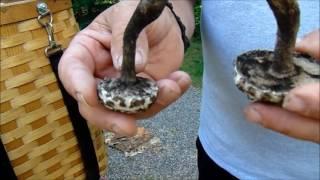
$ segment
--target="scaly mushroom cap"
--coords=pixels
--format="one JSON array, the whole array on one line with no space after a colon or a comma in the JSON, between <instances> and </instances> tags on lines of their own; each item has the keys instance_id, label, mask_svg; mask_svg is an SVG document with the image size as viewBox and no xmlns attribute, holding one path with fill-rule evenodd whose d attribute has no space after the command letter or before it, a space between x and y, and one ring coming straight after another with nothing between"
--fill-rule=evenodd
<instances>
[{"instance_id":1,"label":"scaly mushroom cap","mask_svg":"<svg viewBox=\"0 0 320 180\"><path fill-rule=\"evenodd\" d=\"M103 105L108 108L114 111L129 113L135 113L143 111L147 109L155 102L158 92L158 88L155 82L141 77L137 77L137 81L129 85L117 78L107 78L103 80L98 83L97 92L98 90L98 96Z\"/></svg>"},{"instance_id":2,"label":"scaly mushroom cap","mask_svg":"<svg viewBox=\"0 0 320 180\"><path fill-rule=\"evenodd\" d=\"M253 101L258 101L269 102L278 104L282 103L285 96L290 90L296 87L309 83L320 83L320 65L317 61L310 57L302 54L294 53L293 56L293 64L298 73L292 76L285 78L278 78L271 75L266 70L272 65L274 52L266 50L254 50L242 54L238 56L235 62L235 75L234 80L236 85L239 89L247 94L249 99Z\"/></svg>"}]
</instances>

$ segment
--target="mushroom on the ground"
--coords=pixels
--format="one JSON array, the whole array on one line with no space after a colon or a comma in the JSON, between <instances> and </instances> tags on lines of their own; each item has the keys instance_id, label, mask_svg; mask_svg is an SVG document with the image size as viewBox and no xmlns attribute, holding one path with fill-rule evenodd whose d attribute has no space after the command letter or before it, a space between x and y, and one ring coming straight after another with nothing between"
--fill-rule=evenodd
<instances>
[{"instance_id":1,"label":"mushroom on the ground","mask_svg":"<svg viewBox=\"0 0 320 180\"><path fill-rule=\"evenodd\" d=\"M121 69L121 78L106 78L98 83L97 90L99 99L104 105L106 107L112 110L127 113L136 113L148 109L156 100L158 92L158 87L154 81L141 77L136 77L135 64L135 59L136 41L142 29L159 17L168 1L169 0L141 0L131 18L125 30L123 40L123 61Z\"/></svg>"}]
</instances>

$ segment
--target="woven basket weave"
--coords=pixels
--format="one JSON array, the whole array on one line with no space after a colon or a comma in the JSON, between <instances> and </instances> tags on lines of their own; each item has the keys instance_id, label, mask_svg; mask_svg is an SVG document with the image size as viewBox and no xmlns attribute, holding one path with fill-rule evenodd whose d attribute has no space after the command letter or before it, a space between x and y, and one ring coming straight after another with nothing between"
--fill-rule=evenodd
<instances>
[{"instance_id":1,"label":"woven basket weave","mask_svg":"<svg viewBox=\"0 0 320 180\"><path fill-rule=\"evenodd\" d=\"M37 22L36 1L28 1L9 4L1 3L1 74L0 78L1 84L1 104L0 135L16 175L20 179L85 179L85 174L83 164L75 135L60 91L48 60L44 54L44 50L48 45L48 35L44 28ZM55 1L47 0L49 8L53 13L53 19L55 38L64 48L68 45L71 39L79 30L72 11L70 0L61 0ZM107 167L106 152L103 139L103 132L89 125L90 130L97 158L101 175L105 175Z\"/></svg>"}]
</instances>

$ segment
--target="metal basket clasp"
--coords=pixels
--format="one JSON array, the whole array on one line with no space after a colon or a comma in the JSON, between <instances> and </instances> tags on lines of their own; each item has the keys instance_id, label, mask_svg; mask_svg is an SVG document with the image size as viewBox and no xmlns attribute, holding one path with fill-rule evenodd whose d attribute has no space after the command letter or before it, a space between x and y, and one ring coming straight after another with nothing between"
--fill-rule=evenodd
<instances>
[{"instance_id":1,"label":"metal basket clasp","mask_svg":"<svg viewBox=\"0 0 320 180\"><path fill-rule=\"evenodd\" d=\"M56 52L60 50L62 50L62 48L60 44L57 44L54 38L54 33L53 24L53 17L51 12L48 8L47 4L44 2L39 1L37 5L37 10L39 14L38 18L37 18L39 23L46 29L48 35L49 45L45 50L45 55L48 57Z\"/></svg>"}]
</instances>

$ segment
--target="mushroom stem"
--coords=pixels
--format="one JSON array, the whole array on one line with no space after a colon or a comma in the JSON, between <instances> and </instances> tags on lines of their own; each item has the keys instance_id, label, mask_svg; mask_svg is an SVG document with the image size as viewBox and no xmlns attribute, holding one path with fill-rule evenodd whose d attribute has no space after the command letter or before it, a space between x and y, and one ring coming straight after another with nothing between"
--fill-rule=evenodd
<instances>
[{"instance_id":1,"label":"mushroom stem","mask_svg":"<svg viewBox=\"0 0 320 180\"><path fill-rule=\"evenodd\" d=\"M300 23L300 13L299 6L296 0L267 0L267 1L275 16L278 25L276 45L274 51L274 61L272 65L270 70L271 74L275 75L278 77L282 78L290 76L295 73L295 69L293 63L293 59L292 55L294 50L297 34Z\"/></svg>"},{"instance_id":2,"label":"mushroom stem","mask_svg":"<svg viewBox=\"0 0 320 180\"><path fill-rule=\"evenodd\" d=\"M127 84L136 82L135 61L136 41L140 33L146 26L159 17L168 1L169 0L141 0L138 5L129 22L125 30L123 40L123 60L121 72L121 80Z\"/></svg>"}]
</instances>

